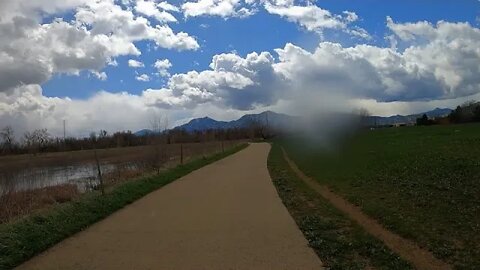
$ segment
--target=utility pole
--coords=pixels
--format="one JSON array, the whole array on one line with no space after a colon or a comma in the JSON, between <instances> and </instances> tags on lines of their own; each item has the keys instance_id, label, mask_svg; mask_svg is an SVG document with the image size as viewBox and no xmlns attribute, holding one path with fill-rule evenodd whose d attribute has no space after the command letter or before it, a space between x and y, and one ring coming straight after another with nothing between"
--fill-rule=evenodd
<instances>
[{"instance_id":1,"label":"utility pole","mask_svg":"<svg viewBox=\"0 0 480 270\"><path fill-rule=\"evenodd\" d=\"M66 151L66 121L67 120L63 119L63 145L64 149L62 150Z\"/></svg>"}]
</instances>

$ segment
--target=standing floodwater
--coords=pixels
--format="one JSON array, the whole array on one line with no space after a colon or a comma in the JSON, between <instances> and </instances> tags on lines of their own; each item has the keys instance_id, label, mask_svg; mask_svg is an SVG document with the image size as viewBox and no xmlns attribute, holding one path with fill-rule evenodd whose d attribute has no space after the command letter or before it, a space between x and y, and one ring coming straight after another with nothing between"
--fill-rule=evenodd
<instances>
[{"instance_id":1,"label":"standing floodwater","mask_svg":"<svg viewBox=\"0 0 480 270\"><path fill-rule=\"evenodd\" d=\"M24 155L0 157L0 196L4 194L38 189L66 184L74 184L80 192L96 189L99 183L97 169L93 150L58 153L49 153L38 155ZM104 149L97 150L102 174L111 180L116 180L130 177L149 170L154 170L180 164L182 159L179 155L184 155L184 160L201 157L222 151L223 147L231 147L240 143L240 141L194 143L159 145Z\"/></svg>"},{"instance_id":2,"label":"standing floodwater","mask_svg":"<svg viewBox=\"0 0 480 270\"><path fill-rule=\"evenodd\" d=\"M75 184L80 191L85 191L97 185L98 183L98 176L96 164L85 164L64 166L58 166L31 168L27 168L9 172L0 172L0 193L24 191L65 184ZM124 163L122 164L112 164L106 163L101 165L101 170L103 174L108 174L121 169L133 170L138 167L133 164Z\"/></svg>"}]
</instances>

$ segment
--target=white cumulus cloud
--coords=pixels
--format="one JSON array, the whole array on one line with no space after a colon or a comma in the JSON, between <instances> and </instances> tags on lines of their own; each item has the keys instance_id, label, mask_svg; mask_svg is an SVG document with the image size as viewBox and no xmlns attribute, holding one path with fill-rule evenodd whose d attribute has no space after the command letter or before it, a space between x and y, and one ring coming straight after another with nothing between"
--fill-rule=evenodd
<instances>
[{"instance_id":1,"label":"white cumulus cloud","mask_svg":"<svg viewBox=\"0 0 480 270\"><path fill-rule=\"evenodd\" d=\"M172 66L171 62L167 59L157 59L153 66L156 68L159 76L165 76L163 77L170 76L170 75L168 71Z\"/></svg>"},{"instance_id":2,"label":"white cumulus cloud","mask_svg":"<svg viewBox=\"0 0 480 270\"><path fill-rule=\"evenodd\" d=\"M480 29L467 23L437 22L396 23L391 17L386 20L389 38L398 46L386 47L362 44L351 46L330 42L321 42L311 51L290 43L273 52L253 52L243 56L233 53L215 54L208 69L181 73L166 77L166 85L157 89L147 89L138 94L100 92L85 100L45 97L40 85L56 73L76 74L84 69L102 79L102 68L120 55L134 55L139 53L133 41L149 38L148 33L163 26L151 26L145 18L130 15L131 11L116 8L109 4L105 7L98 7L95 1L93 13L83 6L77 9L78 19L74 24L60 20L40 25L38 21L23 17L0 22L0 123L13 125L17 130L45 127L55 131L63 118L67 118L73 131L78 133L105 128L109 130L136 129L148 126L148 114L155 111L171 114L172 122L212 112L228 111L230 115L240 115L242 111L261 110L292 99L313 106L325 106L334 99L335 105L354 103L377 109L385 113L396 108L405 111L410 107L420 110L432 105L441 106L457 105L461 100L480 96ZM172 65L168 59L159 59L153 66L160 73L167 74ZM343 21L356 21L354 14L343 13ZM136 78L148 82L151 76L140 74ZM275 6L291 5L288 0Z\"/></svg>"},{"instance_id":3,"label":"white cumulus cloud","mask_svg":"<svg viewBox=\"0 0 480 270\"><path fill-rule=\"evenodd\" d=\"M63 73L77 75L84 69L104 81L108 76L101 70L107 65L116 63L115 57L126 55L137 55L142 54L134 43L143 40L151 40L159 47L180 50L194 50L199 48L197 41L186 33L182 32L176 33L167 25L160 25L152 26L147 19L133 14L131 10L124 9L112 0L25 1L4 0L0 4L0 57L0 92L7 92L21 85L41 84L47 81L56 73ZM68 22L61 19L55 19L50 22L42 22L45 16L68 11L74 12L74 20Z\"/></svg>"},{"instance_id":4,"label":"white cumulus cloud","mask_svg":"<svg viewBox=\"0 0 480 270\"><path fill-rule=\"evenodd\" d=\"M149 96L156 106L181 106L192 107L197 104L213 102L238 109L247 110L259 105L270 105L283 98L303 96L308 98L310 94L334 95L357 99L371 99L381 102L402 102L452 99L477 94L480 90L480 51L476 45L480 43L480 30L464 23L454 23L440 22L425 30L417 31L418 26L413 24L403 25L386 22L395 34L402 38L410 25L414 29L409 32L418 42L413 37L408 37L409 45L403 50L367 45L360 45L345 47L337 43L323 42L312 52L291 44L275 50L278 55L278 61L268 52L250 54L243 58L235 54L222 54L214 56L209 70L199 72L193 71L172 76L166 88L159 90L147 90Z\"/></svg>"},{"instance_id":5,"label":"white cumulus cloud","mask_svg":"<svg viewBox=\"0 0 480 270\"><path fill-rule=\"evenodd\" d=\"M369 39L370 36L366 30L357 26L350 27L350 24L360 19L356 13L349 11L344 11L343 16L334 14L329 11L311 3L302 6L294 4L294 1L276 1L265 1L264 6L267 12L281 16L287 20L298 24L307 30L323 34L323 30L330 29L342 30L345 32L362 38Z\"/></svg>"},{"instance_id":6,"label":"white cumulus cloud","mask_svg":"<svg viewBox=\"0 0 480 270\"><path fill-rule=\"evenodd\" d=\"M226 18L231 17L247 17L254 14L255 10L242 6L243 4L241 0L198 0L193 2L185 2L181 7L184 13L185 17L194 17L207 15L208 16L217 16Z\"/></svg>"},{"instance_id":7,"label":"white cumulus cloud","mask_svg":"<svg viewBox=\"0 0 480 270\"><path fill-rule=\"evenodd\" d=\"M146 82L150 81L150 77L146 74L142 74L140 75L139 75L135 77L137 79L135 80Z\"/></svg>"},{"instance_id":8,"label":"white cumulus cloud","mask_svg":"<svg viewBox=\"0 0 480 270\"><path fill-rule=\"evenodd\" d=\"M129 59L128 62L128 66L134 68L139 68L144 67L144 64L140 61L135 60L133 59Z\"/></svg>"},{"instance_id":9,"label":"white cumulus cloud","mask_svg":"<svg viewBox=\"0 0 480 270\"><path fill-rule=\"evenodd\" d=\"M222 54L214 56L210 65L211 70L205 70L200 72L192 71L182 74L176 74L170 77L167 88L161 89L147 89L143 95L148 96L149 104L166 108L179 107L177 106L192 108L199 104L210 103L215 103L221 106L244 110L252 109L255 105L266 104L270 104L276 95L275 91L281 92L280 88L275 88L277 78L274 74L272 65L274 61L273 57L266 51L261 53L252 53L243 58L235 54Z\"/></svg>"},{"instance_id":10,"label":"white cumulus cloud","mask_svg":"<svg viewBox=\"0 0 480 270\"><path fill-rule=\"evenodd\" d=\"M145 0L138 0L135 7L135 11L150 17L153 17L160 22L177 22L177 20L172 14L166 11L175 11L175 7L172 5L165 2L158 3L158 4L153 1Z\"/></svg>"}]
</instances>

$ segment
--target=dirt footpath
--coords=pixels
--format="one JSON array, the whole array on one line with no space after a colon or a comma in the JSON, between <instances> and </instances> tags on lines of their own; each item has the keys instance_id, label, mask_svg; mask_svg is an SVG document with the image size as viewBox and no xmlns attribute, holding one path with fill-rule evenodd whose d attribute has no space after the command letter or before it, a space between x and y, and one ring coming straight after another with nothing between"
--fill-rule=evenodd
<instances>
[{"instance_id":1,"label":"dirt footpath","mask_svg":"<svg viewBox=\"0 0 480 270\"><path fill-rule=\"evenodd\" d=\"M305 175L288 156L285 150L282 148L283 154L285 159L295 173L310 187L331 203L335 207L344 213L351 219L355 221L369 233L381 241L394 252L414 265L415 269L424 270L450 270L452 267L434 256L431 252L419 246L414 242L408 239L402 237L386 229L376 220L367 215L358 207L352 204L340 196L331 191L328 187L320 184L315 180Z\"/></svg>"},{"instance_id":2,"label":"dirt footpath","mask_svg":"<svg viewBox=\"0 0 480 270\"><path fill-rule=\"evenodd\" d=\"M267 168L267 157L270 147L269 143L253 144L240 152L196 171L152 193L119 211L104 220L93 225L88 229L64 241L22 265L17 269L194 269L322 269L321 262L312 249L307 246L307 242L279 198L269 176Z\"/></svg>"}]
</instances>

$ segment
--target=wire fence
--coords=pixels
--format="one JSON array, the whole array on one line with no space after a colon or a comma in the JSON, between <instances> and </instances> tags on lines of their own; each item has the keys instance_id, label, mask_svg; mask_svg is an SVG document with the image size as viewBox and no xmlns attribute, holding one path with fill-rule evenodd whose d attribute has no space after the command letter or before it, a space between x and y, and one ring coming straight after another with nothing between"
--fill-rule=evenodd
<instances>
[{"instance_id":1,"label":"wire fence","mask_svg":"<svg viewBox=\"0 0 480 270\"><path fill-rule=\"evenodd\" d=\"M60 203L71 200L83 193L99 190L103 191L125 181L132 181L141 177L160 173L164 170L192 160L206 157L229 149L246 142L244 140L237 140L233 141L214 141L198 143L166 144L155 144L144 146L56 153L35 156L29 155L13 157L13 161L0 165L0 224L13 218L27 214L32 211L56 203Z\"/></svg>"}]
</instances>

